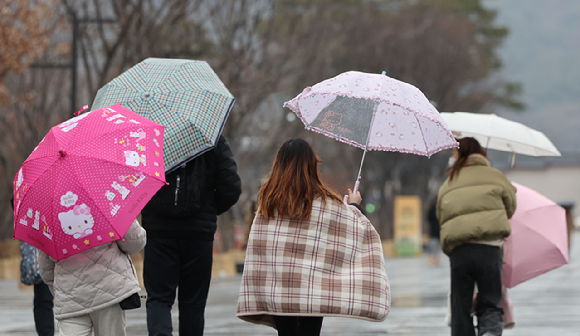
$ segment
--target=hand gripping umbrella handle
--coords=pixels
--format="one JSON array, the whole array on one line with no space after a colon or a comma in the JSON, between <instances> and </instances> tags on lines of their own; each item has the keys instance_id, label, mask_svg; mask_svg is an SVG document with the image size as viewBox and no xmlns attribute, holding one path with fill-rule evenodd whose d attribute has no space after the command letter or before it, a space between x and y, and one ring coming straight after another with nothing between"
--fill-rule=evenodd
<instances>
[{"instance_id":1,"label":"hand gripping umbrella handle","mask_svg":"<svg viewBox=\"0 0 580 336\"><path fill-rule=\"evenodd\" d=\"M357 195L356 194L358 190L359 184L360 186L360 182L361 181L357 180L354 187L353 191L353 195ZM348 205L348 200L349 196L347 195L345 195L343 199L343 203L347 205Z\"/></svg>"}]
</instances>

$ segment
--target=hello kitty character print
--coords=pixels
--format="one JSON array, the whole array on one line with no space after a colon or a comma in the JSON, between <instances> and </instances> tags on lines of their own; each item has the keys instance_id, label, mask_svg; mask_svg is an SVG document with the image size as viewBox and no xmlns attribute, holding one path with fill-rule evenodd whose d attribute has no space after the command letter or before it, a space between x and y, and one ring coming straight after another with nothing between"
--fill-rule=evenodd
<instances>
[{"instance_id":1,"label":"hello kitty character print","mask_svg":"<svg viewBox=\"0 0 580 336\"><path fill-rule=\"evenodd\" d=\"M342 120L342 114L336 112L332 110L325 112L325 116L320 125L322 127L330 131L333 131L337 125L341 124Z\"/></svg>"},{"instance_id":2,"label":"hello kitty character print","mask_svg":"<svg viewBox=\"0 0 580 336\"><path fill-rule=\"evenodd\" d=\"M127 149L127 150L122 150L122 156L124 159L126 165L134 167L139 167L141 164L146 167L146 154L145 156L146 147L141 142L147 138L146 132L140 128L134 132L129 132L129 137L124 137L119 140L115 139L116 143L120 144ZM128 150L130 148L127 148L131 146L135 148L131 150Z\"/></svg>"},{"instance_id":3,"label":"hello kitty character print","mask_svg":"<svg viewBox=\"0 0 580 336\"><path fill-rule=\"evenodd\" d=\"M136 142L140 142L142 140L146 138L146 132L141 129L139 129L135 132L130 132L130 137L135 138L136 138Z\"/></svg>"},{"instance_id":4,"label":"hello kitty character print","mask_svg":"<svg viewBox=\"0 0 580 336\"><path fill-rule=\"evenodd\" d=\"M91 213L91 209L87 205L83 203L83 204L74 206L73 209L66 212L62 212L57 215L60 221L62 230L68 235L72 235L76 239L82 238L89 235L93 233L94 219Z\"/></svg>"},{"instance_id":5,"label":"hello kitty character print","mask_svg":"<svg viewBox=\"0 0 580 336\"><path fill-rule=\"evenodd\" d=\"M22 169L23 168L19 169L17 176L16 186L17 190L22 184L24 180L24 178Z\"/></svg>"},{"instance_id":6,"label":"hello kitty character print","mask_svg":"<svg viewBox=\"0 0 580 336\"><path fill-rule=\"evenodd\" d=\"M143 164L143 166L146 166L146 157L145 155L141 155L136 151L124 151L125 163L127 165L137 167L141 164Z\"/></svg>"}]
</instances>

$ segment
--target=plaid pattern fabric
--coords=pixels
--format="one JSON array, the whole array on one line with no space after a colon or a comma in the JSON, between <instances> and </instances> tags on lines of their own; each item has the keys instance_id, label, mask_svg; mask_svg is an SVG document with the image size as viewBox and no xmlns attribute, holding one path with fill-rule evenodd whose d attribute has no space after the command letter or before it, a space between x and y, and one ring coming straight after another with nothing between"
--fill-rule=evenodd
<instances>
[{"instance_id":1,"label":"plaid pattern fabric","mask_svg":"<svg viewBox=\"0 0 580 336\"><path fill-rule=\"evenodd\" d=\"M91 109L109 106L118 103L139 114L166 127L164 137L164 156L166 172L170 172L183 163L192 159L215 146L234 102L234 98L206 61L149 58L134 66L104 86L98 91Z\"/></svg>"},{"instance_id":2,"label":"plaid pattern fabric","mask_svg":"<svg viewBox=\"0 0 580 336\"><path fill-rule=\"evenodd\" d=\"M260 215L255 216L250 233L236 315L243 320L275 327L273 315L322 316L354 317L374 321L382 321L387 317L390 307L390 290L380 238L371 223L353 206L349 206L330 200L326 205L319 199L314 202L310 221L274 218L269 220Z\"/></svg>"}]
</instances>

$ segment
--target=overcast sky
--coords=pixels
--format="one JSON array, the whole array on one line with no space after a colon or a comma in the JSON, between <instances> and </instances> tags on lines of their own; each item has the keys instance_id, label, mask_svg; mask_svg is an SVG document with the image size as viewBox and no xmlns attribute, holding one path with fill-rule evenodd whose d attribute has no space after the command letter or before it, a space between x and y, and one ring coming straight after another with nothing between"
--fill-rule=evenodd
<instances>
[{"instance_id":1,"label":"overcast sky","mask_svg":"<svg viewBox=\"0 0 580 336\"><path fill-rule=\"evenodd\" d=\"M527 106L526 111L517 113L498 110L496 113L512 120L518 121L545 133L562 153L566 155L580 156L580 1L576 0L484 0L484 4L498 11L497 23L509 27L510 33L500 51L504 63L503 76L508 79L521 82L524 86L523 100Z\"/></svg>"}]
</instances>

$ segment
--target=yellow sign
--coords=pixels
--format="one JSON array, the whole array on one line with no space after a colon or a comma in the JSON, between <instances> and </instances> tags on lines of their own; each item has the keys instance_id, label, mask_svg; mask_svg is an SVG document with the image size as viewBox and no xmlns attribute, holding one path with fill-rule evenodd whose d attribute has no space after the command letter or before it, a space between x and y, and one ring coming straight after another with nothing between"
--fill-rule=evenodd
<instances>
[{"instance_id":1,"label":"yellow sign","mask_svg":"<svg viewBox=\"0 0 580 336\"><path fill-rule=\"evenodd\" d=\"M421 204L421 199L417 196L396 196L394 203L394 242L396 254L400 256L415 256L421 254L422 250L422 230L421 225L422 221Z\"/></svg>"}]
</instances>

